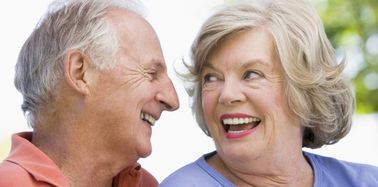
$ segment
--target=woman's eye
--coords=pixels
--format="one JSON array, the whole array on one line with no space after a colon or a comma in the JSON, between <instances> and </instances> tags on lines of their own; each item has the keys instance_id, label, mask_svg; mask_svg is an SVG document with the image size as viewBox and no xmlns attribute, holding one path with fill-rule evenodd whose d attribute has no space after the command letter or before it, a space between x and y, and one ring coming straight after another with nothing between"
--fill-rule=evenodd
<instances>
[{"instance_id":1,"label":"woman's eye","mask_svg":"<svg viewBox=\"0 0 378 187\"><path fill-rule=\"evenodd\" d=\"M245 72L245 73L243 77L245 79L249 80L254 79L260 76L260 74L258 72L254 71L249 71Z\"/></svg>"},{"instance_id":2,"label":"woman's eye","mask_svg":"<svg viewBox=\"0 0 378 187\"><path fill-rule=\"evenodd\" d=\"M206 83L213 82L218 80L216 76L212 74L206 74L203 79L204 83Z\"/></svg>"}]
</instances>

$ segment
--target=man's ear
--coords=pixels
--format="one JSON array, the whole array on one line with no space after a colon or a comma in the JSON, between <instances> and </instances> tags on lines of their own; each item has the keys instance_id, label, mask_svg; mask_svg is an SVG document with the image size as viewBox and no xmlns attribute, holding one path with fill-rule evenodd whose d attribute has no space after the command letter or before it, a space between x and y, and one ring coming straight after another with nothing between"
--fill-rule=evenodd
<instances>
[{"instance_id":1,"label":"man's ear","mask_svg":"<svg viewBox=\"0 0 378 187\"><path fill-rule=\"evenodd\" d=\"M85 79L85 74L88 73L89 64L88 57L81 52L77 50L75 50L67 52L64 58L64 76L67 83L71 88L79 92L80 94L85 95L89 95L90 93L89 86L88 88L88 83Z\"/></svg>"}]
</instances>

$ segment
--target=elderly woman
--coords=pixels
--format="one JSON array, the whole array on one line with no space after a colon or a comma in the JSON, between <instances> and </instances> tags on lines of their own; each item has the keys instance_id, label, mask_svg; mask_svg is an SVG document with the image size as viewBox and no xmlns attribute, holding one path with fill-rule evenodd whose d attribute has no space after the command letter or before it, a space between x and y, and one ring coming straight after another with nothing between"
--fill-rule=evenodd
<instances>
[{"instance_id":1,"label":"elderly woman","mask_svg":"<svg viewBox=\"0 0 378 187\"><path fill-rule=\"evenodd\" d=\"M194 162L176 171L162 182L161 186L317 186L378 186L378 167L347 162L302 151L302 147L315 148L335 143L345 136L350 131L352 115L355 107L353 94L349 83L342 74L345 62L336 62L334 50L326 36L324 29L316 11L307 0L274 0L261 2L261 4L245 4L229 7L215 14L204 23L192 47L193 65L189 65L190 75L188 80L193 81L193 87L189 89L189 94L194 100L192 108L198 123L204 132L214 140L216 151L206 154Z\"/></svg>"}]
</instances>

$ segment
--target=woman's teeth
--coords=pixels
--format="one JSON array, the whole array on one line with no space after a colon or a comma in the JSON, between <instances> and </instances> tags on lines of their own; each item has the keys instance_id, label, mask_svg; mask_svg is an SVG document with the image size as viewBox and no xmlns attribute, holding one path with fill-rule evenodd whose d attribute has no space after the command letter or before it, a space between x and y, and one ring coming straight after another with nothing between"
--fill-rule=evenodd
<instances>
[{"instance_id":1,"label":"woman's teeth","mask_svg":"<svg viewBox=\"0 0 378 187\"><path fill-rule=\"evenodd\" d=\"M247 118L232 118L224 119L222 120L223 124L228 125L236 125L248 123L254 122L258 122L262 121L258 118L254 117L249 117Z\"/></svg>"},{"instance_id":2,"label":"woman's teeth","mask_svg":"<svg viewBox=\"0 0 378 187\"><path fill-rule=\"evenodd\" d=\"M142 112L140 118L141 116L141 119L147 122L152 126L154 126L154 125L156 121L157 120L150 115Z\"/></svg>"},{"instance_id":3,"label":"woman's teeth","mask_svg":"<svg viewBox=\"0 0 378 187\"><path fill-rule=\"evenodd\" d=\"M247 117L245 118L231 118L223 119L222 121L224 130L229 133L237 133L235 134L241 133L247 130L254 128L259 125L259 124L261 121L262 120L256 117Z\"/></svg>"}]
</instances>

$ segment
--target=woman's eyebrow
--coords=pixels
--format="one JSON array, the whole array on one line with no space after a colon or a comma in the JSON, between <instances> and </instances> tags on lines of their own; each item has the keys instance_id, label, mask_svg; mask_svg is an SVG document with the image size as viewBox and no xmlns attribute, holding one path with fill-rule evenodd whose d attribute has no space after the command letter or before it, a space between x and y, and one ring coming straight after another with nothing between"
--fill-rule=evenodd
<instances>
[{"instance_id":1,"label":"woman's eyebrow","mask_svg":"<svg viewBox=\"0 0 378 187\"><path fill-rule=\"evenodd\" d=\"M203 69L206 68L217 70L219 68L216 68L213 64L213 63L208 61L208 62L204 64Z\"/></svg>"},{"instance_id":2,"label":"woman's eyebrow","mask_svg":"<svg viewBox=\"0 0 378 187\"><path fill-rule=\"evenodd\" d=\"M250 66L257 65L263 65L261 66L269 67L269 63L261 59L250 59L252 60L248 60L242 63L240 64L242 64L242 68L246 68Z\"/></svg>"}]
</instances>

